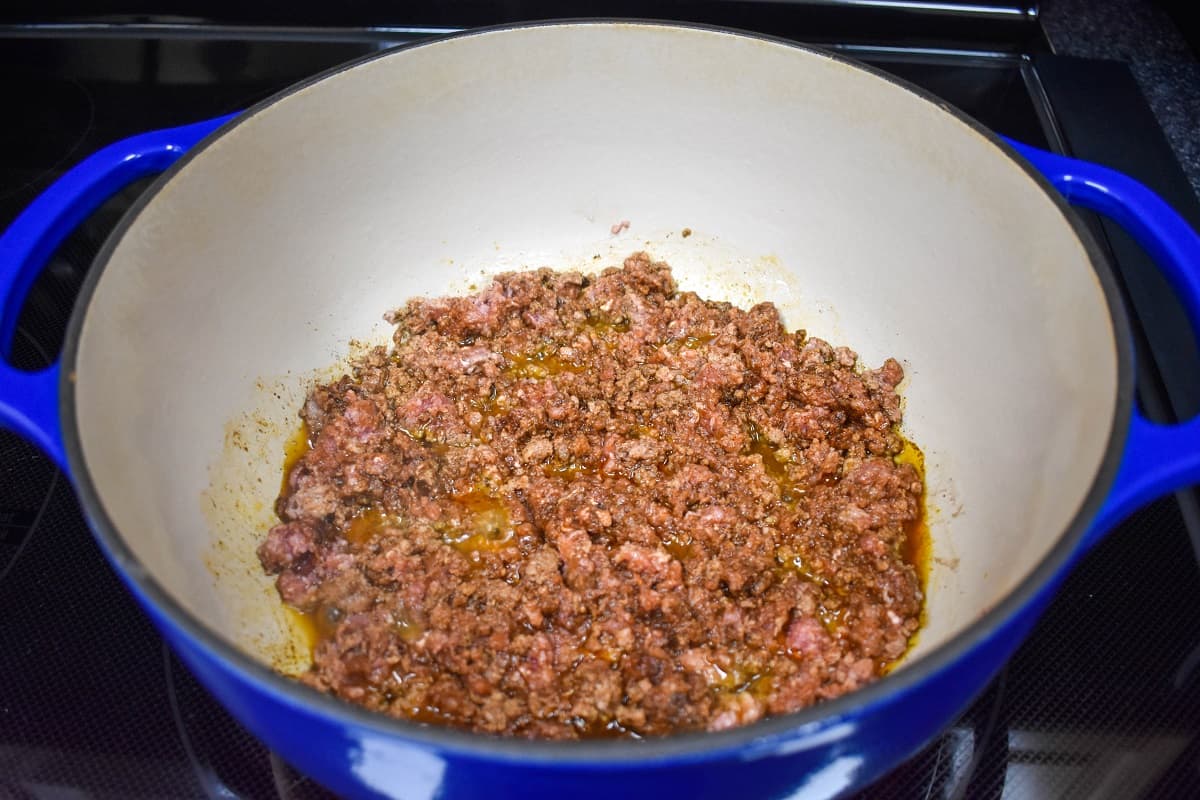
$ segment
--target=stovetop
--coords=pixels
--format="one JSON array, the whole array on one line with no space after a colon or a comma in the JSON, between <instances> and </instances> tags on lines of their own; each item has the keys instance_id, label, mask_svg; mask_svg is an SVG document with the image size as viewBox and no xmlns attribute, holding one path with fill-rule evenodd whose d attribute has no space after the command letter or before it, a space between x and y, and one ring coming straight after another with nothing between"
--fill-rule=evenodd
<instances>
[{"instance_id":1,"label":"stovetop","mask_svg":"<svg viewBox=\"0 0 1200 800\"><path fill-rule=\"evenodd\" d=\"M119 582L91 539L68 481L35 448L0 430L0 798L326 798L324 790L266 750L217 704L171 653ZM1069 579L1039 627L995 681L943 735L861 796L875 798L1189 797L1200 784L1200 508L1191 492L1159 501L1131 518L1091 553ZM469 12L490 4L472 3L414 25L350 24L336 17L287 28L148 17L43 26L0 22L0 109L0 226L5 225L59 174L88 153L122 136L235 111L313 73L364 54L469 24L503 20ZM1108 163L1147 181L1196 224L1200 209L1127 69L1122 64L1064 58L1050 52L1031 6L1009 15L988 12L1004 3L976 3L980 13L913 24L908 16L838 18L830 9L793 15L758 3L740 25L833 47L928 89L1001 133L1040 146ZM1200 362L1170 292L1128 238L1108 224L1089 219L1112 255L1136 318L1141 403L1152 414L1170 418L1200 410ZM61 247L29 296L10 358L25 369L45 365L59 348L72 301L99 246L148 181L123 191L86 221ZM688 18L728 23L729 2L691 4Z\"/></svg>"}]
</instances>

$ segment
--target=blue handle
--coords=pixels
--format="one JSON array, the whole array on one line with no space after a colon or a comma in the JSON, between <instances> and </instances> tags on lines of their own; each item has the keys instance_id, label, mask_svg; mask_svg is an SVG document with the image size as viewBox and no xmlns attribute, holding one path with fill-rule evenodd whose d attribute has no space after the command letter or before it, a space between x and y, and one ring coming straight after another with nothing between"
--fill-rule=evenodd
<instances>
[{"instance_id":1,"label":"blue handle","mask_svg":"<svg viewBox=\"0 0 1200 800\"><path fill-rule=\"evenodd\" d=\"M1200 330L1200 238L1190 225L1153 192L1140 183L1114 170L1010 142L1030 163L1045 175L1069 202L1107 216L1122 225L1156 262L1177 292L1194 330ZM1088 549L1131 512L1159 496L1200 482L1200 417L1176 425L1161 425L1150 421L1135 409L1127 436L1123 458L1110 494L1085 537L1084 547Z\"/></svg>"},{"instance_id":2,"label":"blue handle","mask_svg":"<svg viewBox=\"0 0 1200 800\"><path fill-rule=\"evenodd\" d=\"M141 177L163 171L173 164L183 153L233 116L228 115L199 123L137 135L105 147L70 170L38 197L0 236L0 423L39 445L62 469L67 467L58 414L59 363L33 373L16 370L7 361L23 301L34 280L59 245L73 229L117 191Z\"/></svg>"}]
</instances>

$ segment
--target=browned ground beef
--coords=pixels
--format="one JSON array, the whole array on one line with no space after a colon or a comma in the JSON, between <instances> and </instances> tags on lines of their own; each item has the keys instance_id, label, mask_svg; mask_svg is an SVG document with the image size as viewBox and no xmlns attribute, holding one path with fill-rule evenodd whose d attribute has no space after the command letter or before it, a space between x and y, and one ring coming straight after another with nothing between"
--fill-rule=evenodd
<instances>
[{"instance_id":1,"label":"browned ground beef","mask_svg":"<svg viewBox=\"0 0 1200 800\"><path fill-rule=\"evenodd\" d=\"M903 653L918 626L922 596L916 571L902 556L906 532L918 517L923 480L913 466L898 464L901 366L890 358L878 371L856 371L856 353L784 329L772 303L743 310L677 290L668 266L638 254L596 276L544 270L504 274L475 296L412 301L387 317L396 324L393 349L378 348L356 363L353 375L314 389L302 412L312 447L292 468L276 509L281 520L258 550L284 601L313 617L320 634L306 683L388 714L497 734L551 738L659 734L688 729L722 729L798 709L867 684Z\"/></svg>"}]
</instances>

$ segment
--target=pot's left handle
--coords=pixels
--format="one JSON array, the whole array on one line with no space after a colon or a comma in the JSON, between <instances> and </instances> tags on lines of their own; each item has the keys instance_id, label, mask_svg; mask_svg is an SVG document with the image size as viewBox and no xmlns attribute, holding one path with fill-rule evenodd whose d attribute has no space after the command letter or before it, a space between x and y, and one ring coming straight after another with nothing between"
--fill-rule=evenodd
<instances>
[{"instance_id":1,"label":"pot's left handle","mask_svg":"<svg viewBox=\"0 0 1200 800\"><path fill-rule=\"evenodd\" d=\"M111 144L76 165L42 193L12 223L0 237L0 426L11 429L38 445L63 468L67 466L59 418L58 397L59 366L57 362L37 373L14 369L8 359L19 316L26 294L40 271L67 235L111 196L134 180L166 170L187 150L230 119L231 115L185 126L137 135Z\"/></svg>"}]
</instances>

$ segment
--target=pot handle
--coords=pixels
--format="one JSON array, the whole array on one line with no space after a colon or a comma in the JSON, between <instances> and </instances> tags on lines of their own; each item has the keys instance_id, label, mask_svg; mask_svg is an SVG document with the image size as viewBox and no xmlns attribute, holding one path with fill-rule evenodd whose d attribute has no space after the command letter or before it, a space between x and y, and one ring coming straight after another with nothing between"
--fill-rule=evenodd
<instances>
[{"instance_id":1,"label":"pot handle","mask_svg":"<svg viewBox=\"0 0 1200 800\"><path fill-rule=\"evenodd\" d=\"M185 152L233 116L228 115L198 123L136 135L107 146L74 166L41 194L0 234L0 426L13 430L41 447L62 469L67 467L58 409L59 362L33 373L11 367L8 357L23 302L37 275L67 235L113 194L139 178L166 170Z\"/></svg>"},{"instance_id":2,"label":"pot handle","mask_svg":"<svg viewBox=\"0 0 1200 800\"><path fill-rule=\"evenodd\" d=\"M1200 238L1190 225L1151 190L1126 175L1103 166L1050 153L1015 142L1009 143L1046 177L1069 202L1107 216L1117 222L1142 246L1163 272L1179 296L1194 330L1200 332ZM1132 416L1120 467L1105 503L1093 521L1083 542L1087 550L1135 509L1160 496L1200 482L1200 416L1177 424L1164 425L1149 421L1136 407Z\"/></svg>"}]
</instances>

